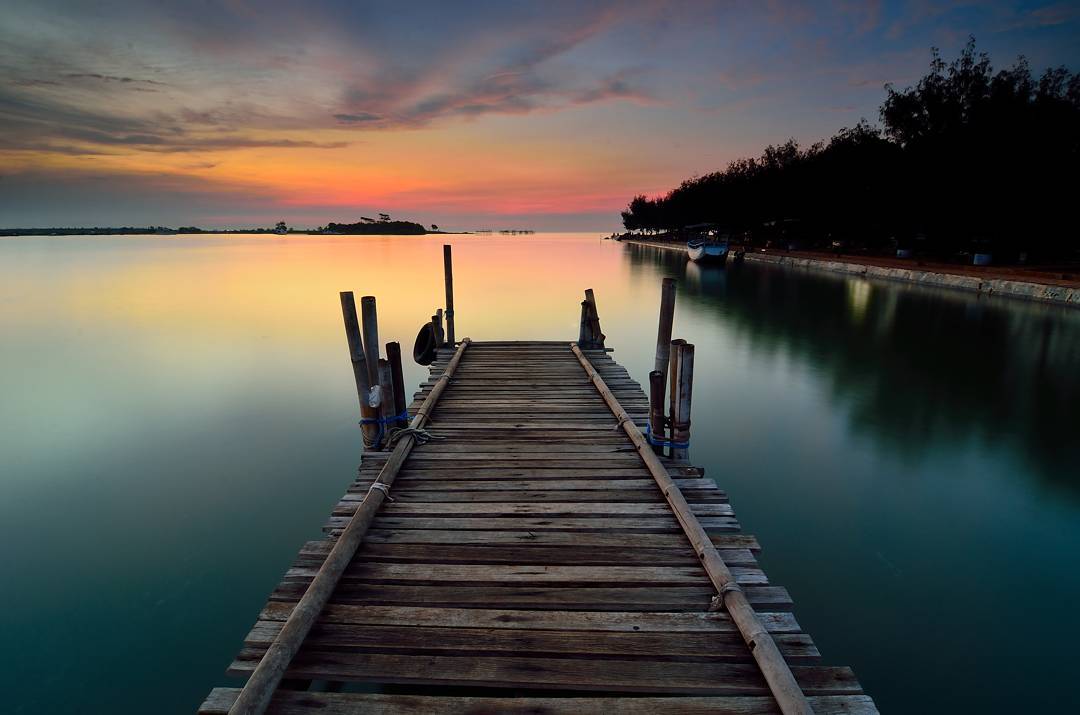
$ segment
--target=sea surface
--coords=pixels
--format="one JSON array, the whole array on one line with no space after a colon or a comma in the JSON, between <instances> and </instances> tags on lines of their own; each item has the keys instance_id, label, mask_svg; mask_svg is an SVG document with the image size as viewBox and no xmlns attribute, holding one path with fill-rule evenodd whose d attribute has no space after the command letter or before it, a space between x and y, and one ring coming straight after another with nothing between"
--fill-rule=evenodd
<instances>
[{"instance_id":1,"label":"sea surface","mask_svg":"<svg viewBox=\"0 0 1080 715\"><path fill-rule=\"evenodd\" d=\"M318 538L320 525L355 474L361 451L356 400L340 316L338 291L377 295L381 337L410 348L419 325L442 303L442 242L453 243L458 335L482 339L575 339L584 288L595 289L602 327L618 359L641 381L651 367L661 278L679 282L674 334L697 345L691 458L727 491L746 531L758 535L770 579L792 591L798 617L830 663L851 665L885 713L1080 712L1074 680L1080 608L1080 310L752 265L730 272L687 265L682 256L576 234L529 236L346 237L314 236L37 237L0 239L0 683L5 713L192 712L213 686L231 683L223 673L269 593L305 539ZM413 387L427 370L408 362L405 378Z\"/></svg>"}]
</instances>

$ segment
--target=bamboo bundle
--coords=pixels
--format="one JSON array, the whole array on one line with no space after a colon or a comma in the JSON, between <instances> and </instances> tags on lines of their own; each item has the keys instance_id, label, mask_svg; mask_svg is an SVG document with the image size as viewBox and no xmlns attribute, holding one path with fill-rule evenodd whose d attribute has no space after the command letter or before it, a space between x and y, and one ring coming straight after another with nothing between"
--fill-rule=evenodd
<instances>
[{"instance_id":1,"label":"bamboo bundle","mask_svg":"<svg viewBox=\"0 0 1080 715\"><path fill-rule=\"evenodd\" d=\"M370 421L378 418L378 409L371 405L370 393L372 384L370 380L364 344L361 335L353 292L341 292L340 297L345 329L360 406L360 412L362 419L361 427L364 445L366 449L374 448L378 433L378 424Z\"/></svg>"}]
</instances>

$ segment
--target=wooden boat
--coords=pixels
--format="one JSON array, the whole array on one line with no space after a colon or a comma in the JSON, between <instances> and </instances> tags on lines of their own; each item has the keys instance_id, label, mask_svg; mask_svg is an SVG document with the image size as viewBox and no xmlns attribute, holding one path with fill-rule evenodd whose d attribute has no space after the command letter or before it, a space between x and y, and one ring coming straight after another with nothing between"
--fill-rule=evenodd
<instances>
[{"instance_id":1,"label":"wooden boat","mask_svg":"<svg viewBox=\"0 0 1080 715\"><path fill-rule=\"evenodd\" d=\"M714 263L721 264L725 262L727 258L729 250L729 243L725 240L719 241L702 238L693 240L687 242L687 254L690 260L700 263Z\"/></svg>"}]
</instances>

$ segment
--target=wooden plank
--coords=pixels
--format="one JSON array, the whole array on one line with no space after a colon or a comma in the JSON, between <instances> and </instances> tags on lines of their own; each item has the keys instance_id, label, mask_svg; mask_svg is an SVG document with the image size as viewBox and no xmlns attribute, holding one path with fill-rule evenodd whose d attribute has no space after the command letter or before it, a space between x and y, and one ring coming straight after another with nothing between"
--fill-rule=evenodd
<instances>
[{"instance_id":1,"label":"wooden plank","mask_svg":"<svg viewBox=\"0 0 1080 715\"><path fill-rule=\"evenodd\" d=\"M362 561L362 556L358 556L347 566L340 583L362 581L396 583L424 582L436 585L453 583L472 584L560 584L594 586L619 586L629 583L636 584L695 585L708 583L708 578L699 565L686 567L646 566L593 566L473 564L449 564L427 563L422 565ZM732 567L731 571L739 584L766 585L767 578L761 569L748 567ZM309 580L318 570L317 566L292 566L285 574L285 580Z\"/></svg>"},{"instance_id":2,"label":"wooden plank","mask_svg":"<svg viewBox=\"0 0 1080 715\"><path fill-rule=\"evenodd\" d=\"M738 632L678 633L517 629L390 625L320 622L315 625L305 641L306 650L347 650L369 653L398 653L467 656L475 654L502 655L528 654L532 658L573 655L582 657L661 658L694 662L707 661L752 662L752 657ZM821 656L808 635L773 633L772 638L788 662L809 664L819 660ZM281 621L257 621L245 638L245 647L266 649L283 627Z\"/></svg>"},{"instance_id":3,"label":"wooden plank","mask_svg":"<svg viewBox=\"0 0 1080 715\"><path fill-rule=\"evenodd\" d=\"M630 610L653 611L707 611L715 594L713 588L701 586L663 586L581 587L533 585L474 586L470 585L386 584L374 589L369 586L351 584L339 589L333 596L332 603L441 607L473 607L551 610L612 611ZM782 586L744 587L747 598L758 609L770 611L788 611L793 606L790 595ZM295 601L304 590L304 581L283 581L274 588L271 599L281 601Z\"/></svg>"},{"instance_id":4,"label":"wooden plank","mask_svg":"<svg viewBox=\"0 0 1080 715\"><path fill-rule=\"evenodd\" d=\"M451 713L522 715L689 715L780 715L772 697L493 697L277 691L268 712L274 715L299 715L315 710L324 715L355 715L360 712L375 715L429 715ZM870 696L860 695L812 696L808 699L817 715L878 715ZM215 688L199 708L199 715L226 715L240 690L236 688Z\"/></svg>"},{"instance_id":5,"label":"wooden plank","mask_svg":"<svg viewBox=\"0 0 1080 715\"><path fill-rule=\"evenodd\" d=\"M618 479L495 479L477 480L469 479L466 473L457 478L408 478L400 476L395 482L395 499L405 491L460 492L504 491L542 491L548 494L559 492L598 491L643 491L656 495L660 494L652 478L638 478L634 476ZM676 479L675 483L684 491L700 491L724 495L709 478ZM370 478L355 481L348 489L349 492L366 491L371 482Z\"/></svg>"},{"instance_id":6,"label":"wooden plank","mask_svg":"<svg viewBox=\"0 0 1080 715\"><path fill-rule=\"evenodd\" d=\"M405 516L401 517L377 516L372 524L375 529L388 529L526 530L531 532L546 531L620 531L645 533L654 532L681 532L681 527L674 517L569 518L520 516L516 517L429 517ZM731 517L704 517L699 519L705 530L736 531L740 528L737 520ZM324 526L324 530L342 530L349 520L348 516L331 516Z\"/></svg>"},{"instance_id":7,"label":"wooden plank","mask_svg":"<svg viewBox=\"0 0 1080 715\"><path fill-rule=\"evenodd\" d=\"M419 516L567 516L571 517L590 516L630 516L671 518L671 513L663 503L603 502L561 502L555 503L522 501L518 502L403 502L395 501L383 505L380 514L390 517ZM690 504L693 514L701 516L733 516L733 508L728 504ZM346 515L355 512L365 495L346 493L334 510L334 515Z\"/></svg>"},{"instance_id":8,"label":"wooden plank","mask_svg":"<svg viewBox=\"0 0 1080 715\"><path fill-rule=\"evenodd\" d=\"M288 678L409 684L451 685L481 687L507 687L701 694L766 695L769 691L756 665L735 663L568 658L536 658L504 656L422 656L314 651L304 649L297 655L287 673ZM842 667L793 666L791 671L801 689L808 694L858 694L862 691L850 669ZM245 649L229 669L229 674L240 676L249 673L261 651Z\"/></svg>"},{"instance_id":9,"label":"wooden plank","mask_svg":"<svg viewBox=\"0 0 1080 715\"><path fill-rule=\"evenodd\" d=\"M502 628L548 630L611 631L633 633L738 632L727 614L716 612L604 612L578 611L534 611L466 608L426 608L391 606L364 606L329 604L320 616L320 623L344 623L392 626L430 626L446 628ZM763 622L771 633L800 633L801 630L792 613L761 613ZM284 621L293 608L293 603L269 602L260 614L259 620Z\"/></svg>"},{"instance_id":10,"label":"wooden plank","mask_svg":"<svg viewBox=\"0 0 1080 715\"><path fill-rule=\"evenodd\" d=\"M687 547L689 543L683 534L617 532L611 533L594 531L573 533L552 531L511 530L507 531L480 530L474 531L423 529L399 530L372 528L365 537L365 543L458 544L511 545L530 544L552 546L621 546L629 550L643 548L666 548ZM711 535L713 543L720 549L746 549L759 552L760 546L754 536L740 533L717 533ZM308 543L313 544L332 543L324 540Z\"/></svg>"},{"instance_id":11,"label":"wooden plank","mask_svg":"<svg viewBox=\"0 0 1080 715\"><path fill-rule=\"evenodd\" d=\"M578 546L570 545L550 546L523 544L506 545L470 544L381 544L368 542L359 553L359 557L367 561L390 561L400 563L454 563L534 565L541 564L564 565L650 565L661 563L669 565L687 566L699 563L696 556L685 544L674 548L639 548L632 551L623 546ZM721 549L727 563L743 566L756 566L757 562L749 549ZM311 551L304 547L295 563L312 563L322 556L323 550Z\"/></svg>"}]
</instances>

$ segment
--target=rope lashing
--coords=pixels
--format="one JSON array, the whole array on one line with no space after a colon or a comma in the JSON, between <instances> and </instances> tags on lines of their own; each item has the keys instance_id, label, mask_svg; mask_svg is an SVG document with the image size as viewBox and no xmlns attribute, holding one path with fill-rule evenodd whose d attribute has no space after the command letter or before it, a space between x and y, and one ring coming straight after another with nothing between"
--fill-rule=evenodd
<instances>
[{"instance_id":1,"label":"rope lashing","mask_svg":"<svg viewBox=\"0 0 1080 715\"><path fill-rule=\"evenodd\" d=\"M373 441L373 445L379 445L382 441L385 431L385 425L400 422L408 422L409 418L408 409L399 414L385 417L375 418L362 418L359 423L362 426L368 424L377 424L379 429Z\"/></svg>"},{"instance_id":2,"label":"rope lashing","mask_svg":"<svg viewBox=\"0 0 1080 715\"><path fill-rule=\"evenodd\" d=\"M393 502L394 498L390 495L389 486L384 483L375 480L369 488L368 495L370 495L372 491L379 491L383 493L387 501Z\"/></svg>"},{"instance_id":3,"label":"rope lashing","mask_svg":"<svg viewBox=\"0 0 1080 715\"><path fill-rule=\"evenodd\" d=\"M682 449L688 449L690 445L689 441L683 442L678 442L661 437L655 437L651 432L650 425L647 424L644 436L650 445L660 447L668 447Z\"/></svg>"},{"instance_id":4,"label":"rope lashing","mask_svg":"<svg viewBox=\"0 0 1080 715\"><path fill-rule=\"evenodd\" d=\"M726 593L733 592L742 592L741 587L734 581L729 581L720 589L718 594L713 597L710 603L709 612L716 612L724 610L724 597Z\"/></svg>"},{"instance_id":5,"label":"rope lashing","mask_svg":"<svg viewBox=\"0 0 1080 715\"><path fill-rule=\"evenodd\" d=\"M422 445L434 440L442 440L447 438L440 436L434 435L421 428L406 427L394 429L390 431L387 444L392 445L405 436L412 435L417 445Z\"/></svg>"}]
</instances>

